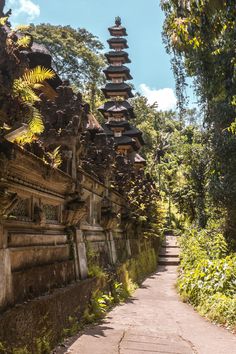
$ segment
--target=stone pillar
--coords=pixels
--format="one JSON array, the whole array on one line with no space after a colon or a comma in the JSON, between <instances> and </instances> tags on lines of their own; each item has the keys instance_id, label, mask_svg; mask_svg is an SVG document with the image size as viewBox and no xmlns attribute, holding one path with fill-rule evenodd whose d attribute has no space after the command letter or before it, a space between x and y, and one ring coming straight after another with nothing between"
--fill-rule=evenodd
<instances>
[{"instance_id":1,"label":"stone pillar","mask_svg":"<svg viewBox=\"0 0 236 354\"><path fill-rule=\"evenodd\" d=\"M73 179L76 179L77 177L77 166L76 151L76 145L74 145L72 149L70 158L71 164L71 175Z\"/></svg>"},{"instance_id":2,"label":"stone pillar","mask_svg":"<svg viewBox=\"0 0 236 354\"><path fill-rule=\"evenodd\" d=\"M132 253L131 252L130 240L127 238L126 241L126 247L128 256L130 257Z\"/></svg>"},{"instance_id":3,"label":"stone pillar","mask_svg":"<svg viewBox=\"0 0 236 354\"><path fill-rule=\"evenodd\" d=\"M117 260L117 255L116 250L115 243L112 231L108 230L106 233L107 235L109 250L110 255L110 259L113 265L114 264L115 264Z\"/></svg>"},{"instance_id":4,"label":"stone pillar","mask_svg":"<svg viewBox=\"0 0 236 354\"><path fill-rule=\"evenodd\" d=\"M86 279L88 275L88 268L87 261L86 248L83 237L83 233L82 230L76 229L76 241L77 259L78 265L80 278L82 279Z\"/></svg>"},{"instance_id":5,"label":"stone pillar","mask_svg":"<svg viewBox=\"0 0 236 354\"><path fill-rule=\"evenodd\" d=\"M7 247L7 242L3 227L4 226L0 225L0 308L2 308L7 304L12 302L12 287L11 270L11 266L9 249Z\"/></svg>"}]
</instances>

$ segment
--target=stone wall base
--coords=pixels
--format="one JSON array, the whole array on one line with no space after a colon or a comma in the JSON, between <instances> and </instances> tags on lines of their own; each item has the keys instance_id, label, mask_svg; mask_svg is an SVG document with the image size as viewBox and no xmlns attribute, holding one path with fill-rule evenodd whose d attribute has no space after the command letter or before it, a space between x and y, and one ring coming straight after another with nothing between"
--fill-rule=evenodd
<instances>
[{"instance_id":1,"label":"stone wall base","mask_svg":"<svg viewBox=\"0 0 236 354\"><path fill-rule=\"evenodd\" d=\"M68 286L65 288L55 290L52 294L41 297L20 305L17 305L0 314L0 353L11 353L12 348L23 348L27 346L30 353L36 353L36 347L45 346L45 349L49 342L51 347L59 342L62 338L63 331L70 326L71 317L80 318L89 302L92 293L99 285L99 281L95 278L91 278ZM9 348L1 351L1 343L5 348L7 342ZM46 348L44 353L47 353Z\"/></svg>"}]
</instances>

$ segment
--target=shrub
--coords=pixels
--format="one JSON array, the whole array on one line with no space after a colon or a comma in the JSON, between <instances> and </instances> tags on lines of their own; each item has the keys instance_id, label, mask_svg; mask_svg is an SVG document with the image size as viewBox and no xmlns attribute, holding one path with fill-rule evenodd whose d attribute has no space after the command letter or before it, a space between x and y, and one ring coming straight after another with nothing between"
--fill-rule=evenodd
<instances>
[{"instance_id":1,"label":"shrub","mask_svg":"<svg viewBox=\"0 0 236 354\"><path fill-rule=\"evenodd\" d=\"M191 229L182 237L180 242L181 252L181 259L180 270L178 280L178 288L182 298L190 303L197 308L200 313L212 320L232 327L236 326L236 254L229 254L226 242L222 234L218 228L210 228L199 231L195 229Z\"/></svg>"}]
</instances>

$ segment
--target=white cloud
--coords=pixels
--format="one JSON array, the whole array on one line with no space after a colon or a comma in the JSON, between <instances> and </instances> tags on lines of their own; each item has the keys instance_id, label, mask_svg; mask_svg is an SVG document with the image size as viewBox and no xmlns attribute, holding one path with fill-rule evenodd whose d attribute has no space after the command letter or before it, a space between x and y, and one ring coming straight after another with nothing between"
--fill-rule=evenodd
<instances>
[{"instance_id":1,"label":"white cloud","mask_svg":"<svg viewBox=\"0 0 236 354\"><path fill-rule=\"evenodd\" d=\"M173 90L173 89L169 88L165 88L157 90L156 89L152 89L145 84L141 84L140 86L141 94L147 98L149 104L153 104L156 102L158 105L157 109L161 111L171 110L176 108L177 99Z\"/></svg>"},{"instance_id":2,"label":"white cloud","mask_svg":"<svg viewBox=\"0 0 236 354\"><path fill-rule=\"evenodd\" d=\"M21 14L26 14L29 20L30 19L31 20L39 16L40 14L40 6L31 0L9 0L9 5L13 7L13 14L15 17Z\"/></svg>"}]
</instances>

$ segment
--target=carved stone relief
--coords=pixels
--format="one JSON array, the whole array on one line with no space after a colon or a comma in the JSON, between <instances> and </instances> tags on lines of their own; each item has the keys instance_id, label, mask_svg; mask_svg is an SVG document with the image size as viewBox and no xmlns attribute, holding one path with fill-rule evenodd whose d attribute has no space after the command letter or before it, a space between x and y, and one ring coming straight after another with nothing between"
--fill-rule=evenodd
<instances>
[{"instance_id":1,"label":"carved stone relief","mask_svg":"<svg viewBox=\"0 0 236 354\"><path fill-rule=\"evenodd\" d=\"M37 204L35 204L34 207L34 221L41 226L45 225L46 221L46 218L44 210Z\"/></svg>"},{"instance_id":2,"label":"carved stone relief","mask_svg":"<svg viewBox=\"0 0 236 354\"><path fill-rule=\"evenodd\" d=\"M78 192L74 192L74 193L68 196L68 199L63 212L63 223L68 226L77 225L83 220L85 219L88 213L88 208L85 201L81 200L80 194Z\"/></svg>"},{"instance_id":3,"label":"carved stone relief","mask_svg":"<svg viewBox=\"0 0 236 354\"><path fill-rule=\"evenodd\" d=\"M17 205L18 204L19 204L19 210L23 209L24 210L25 210L21 204L19 203L19 199L16 193L9 192L7 188L3 187L1 187L0 190L0 218L8 217L10 213L13 213L13 215L15 210L15 213L17 209L15 209ZM21 209L20 207L21 205L22 207Z\"/></svg>"},{"instance_id":4,"label":"carved stone relief","mask_svg":"<svg viewBox=\"0 0 236 354\"><path fill-rule=\"evenodd\" d=\"M9 165L9 160L3 152L0 152L0 178L6 178Z\"/></svg>"},{"instance_id":5,"label":"carved stone relief","mask_svg":"<svg viewBox=\"0 0 236 354\"><path fill-rule=\"evenodd\" d=\"M104 197L102 201L101 218L101 226L106 230L108 230L116 228L118 226L119 222L118 214L115 211L112 206L112 202L106 197Z\"/></svg>"},{"instance_id":6,"label":"carved stone relief","mask_svg":"<svg viewBox=\"0 0 236 354\"><path fill-rule=\"evenodd\" d=\"M43 204L42 209L45 216L47 222L50 221L58 221L59 217L58 206L47 204Z\"/></svg>"}]
</instances>

